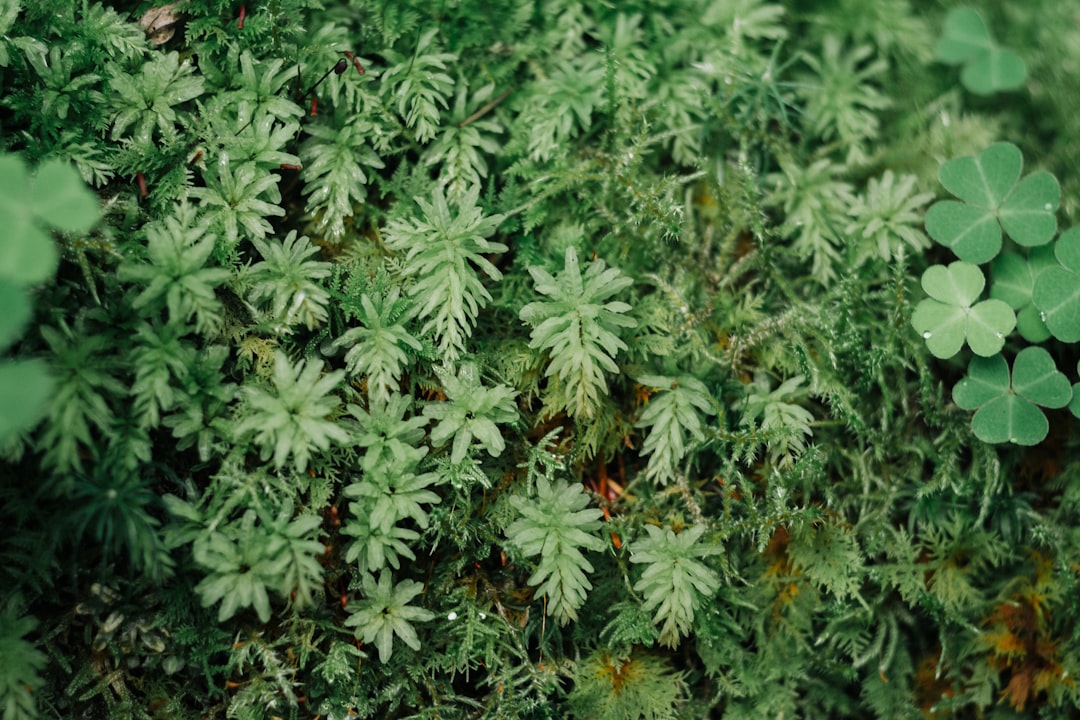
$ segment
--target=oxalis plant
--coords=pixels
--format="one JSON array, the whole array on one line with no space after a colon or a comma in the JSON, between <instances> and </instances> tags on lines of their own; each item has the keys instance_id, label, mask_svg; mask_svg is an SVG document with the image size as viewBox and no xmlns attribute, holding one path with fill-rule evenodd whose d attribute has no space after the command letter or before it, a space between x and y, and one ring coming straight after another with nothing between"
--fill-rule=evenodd
<instances>
[{"instance_id":1,"label":"oxalis plant","mask_svg":"<svg viewBox=\"0 0 1080 720\"><path fill-rule=\"evenodd\" d=\"M941 200L929 208L926 218L927 233L962 259L950 264L929 266L922 275L921 285L929 297L916 306L911 322L935 357L946 359L956 356L966 344L973 355L966 374L952 392L958 406L976 411L971 424L976 437L985 442L1033 445L1045 440L1050 428L1041 408L1069 408L1075 415L1080 409L1080 401L1073 402L1073 387L1048 351L1036 344L1053 340L1069 344L1080 340L1080 268L1080 233L1076 227L1057 234L1056 212L1060 202L1060 185L1053 175L1042 170L1022 177L1022 152L1012 143L995 143L973 156L955 158L940 166L940 181L958 200ZM1003 350L1014 332L1026 346L1014 353L1011 367ZM988 283L980 264L989 266L989 297L979 300Z\"/></svg>"},{"instance_id":2,"label":"oxalis plant","mask_svg":"<svg viewBox=\"0 0 1080 720\"><path fill-rule=\"evenodd\" d=\"M0 717L13 719L686 718L1061 718L1080 713L1080 534L1075 380L1080 233L1069 228L1080 211L1079 29L1070 3L1048 0L955 7L925 0L587 2L583 0L257 0L0 0L0 554Z\"/></svg>"}]
</instances>

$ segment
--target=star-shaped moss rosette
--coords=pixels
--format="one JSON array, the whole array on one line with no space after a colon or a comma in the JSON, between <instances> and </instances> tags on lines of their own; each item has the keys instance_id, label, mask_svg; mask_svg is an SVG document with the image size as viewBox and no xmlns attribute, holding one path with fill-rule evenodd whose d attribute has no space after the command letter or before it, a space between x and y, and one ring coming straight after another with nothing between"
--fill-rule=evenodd
<instances>
[{"instance_id":1,"label":"star-shaped moss rosette","mask_svg":"<svg viewBox=\"0 0 1080 720\"><path fill-rule=\"evenodd\" d=\"M966 376L953 388L953 399L960 408L976 411L972 421L972 430L978 439L988 443L1010 442L1026 446L1038 444L1047 436L1049 427L1047 418L1039 407L1060 408L1069 404L1073 396L1073 389L1065 375L1058 371L1050 354L1042 347L1029 347L1019 351L1014 360L1011 375L1005 359L1000 354L988 358L976 357L972 359Z\"/></svg>"},{"instance_id":2,"label":"star-shaped moss rosette","mask_svg":"<svg viewBox=\"0 0 1080 720\"><path fill-rule=\"evenodd\" d=\"M1080 228L1073 228L1061 234L1054 246L1054 255L1058 263L1040 272L1033 282L1032 299L1049 331L1055 338L1063 342L1075 342L1080 340Z\"/></svg>"},{"instance_id":3,"label":"star-shaped moss rosette","mask_svg":"<svg viewBox=\"0 0 1080 720\"><path fill-rule=\"evenodd\" d=\"M1060 203L1060 187L1056 178L1050 173L1043 171L1034 172L1020 180L1023 163L1021 151L1012 143L995 143L976 155L951 159L940 167L939 176L942 185L960 200L945 200L935 203L927 212L925 223L926 229L933 239L951 249L960 259L977 264L990 261L1000 252L1002 245L1002 230L1020 246L1033 247L1049 243L1056 232L1057 226L1055 213Z\"/></svg>"},{"instance_id":4,"label":"star-shaped moss rosette","mask_svg":"<svg viewBox=\"0 0 1080 720\"><path fill-rule=\"evenodd\" d=\"M1026 80L1026 66L1023 60L1011 50L998 46L994 40L982 16L974 8L958 7L950 11L946 18L942 35L936 47L936 56L939 61L952 65L962 64L961 82L971 92L981 95L989 95L999 91L1008 91L1020 88Z\"/></svg>"},{"instance_id":5,"label":"star-shaped moss rosette","mask_svg":"<svg viewBox=\"0 0 1080 720\"><path fill-rule=\"evenodd\" d=\"M927 268L922 277L922 286L930 297L921 301L916 307L911 320L913 328L926 340L928 348L935 357L946 359L958 353L966 341L974 353L981 356L991 356L1001 351L1007 336L1016 326L1016 315L1006 302L996 299L989 299L975 303L985 286L985 277L977 266L958 260L948 266L936 265Z\"/></svg>"},{"instance_id":6,"label":"star-shaped moss rosette","mask_svg":"<svg viewBox=\"0 0 1080 720\"><path fill-rule=\"evenodd\" d=\"M990 297L1006 302L1017 313L1017 331L1028 342L1039 343L1044 341L1052 335L1042 318L1040 309L1033 304L1032 296L1035 279L1044 270L1051 267L1060 267L1054 253L1054 249L1050 244L1032 249L1027 256L1011 252L1003 253L995 259L991 267Z\"/></svg>"}]
</instances>

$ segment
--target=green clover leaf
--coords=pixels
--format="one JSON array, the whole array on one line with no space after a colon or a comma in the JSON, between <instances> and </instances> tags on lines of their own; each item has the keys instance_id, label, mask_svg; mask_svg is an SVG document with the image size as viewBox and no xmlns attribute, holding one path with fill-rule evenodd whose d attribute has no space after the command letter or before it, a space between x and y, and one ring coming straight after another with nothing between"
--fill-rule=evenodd
<instances>
[{"instance_id":1,"label":"green clover leaf","mask_svg":"<svg viewBox=\"0 0 1080 720\"><path fill-rule=\"evenodd\" d=\"M32 178L21 158L6 155L0 158L0 226L3 230L0 246L0 277L7 278L23 287L37 285L51 278L55 272L59 257L55 244L47 233L49 228L72 233L86 232L98 221L100 211L96 196L86 187L76 170L68 162L53 160L44 162Z\"/></svg>"},{"instance_id":2,"label":"green clover leaf","mask_svg":"<svg viewBox=\"0 0 1080 720\"><path fill-rule=\"evenodd\" d=\"M968 90L979 95L989 95L999 91L1008 91L1020 88L1026 80L1026 66L1023 60L1012 51L997 45L981 15L974 8L961 7L952 9L946 18L942 36L939 41L936 50L937 60L952 65L962 64L961 81Z\"/></svg>"},{"instance_id":3,"label":"green clover leaf","mask_svg":"<svg viewBox=\"0 0 1080 720\"><path fill-rule=\"evenodd\" d=\"M1032 303L1032 296L1035 279L1044 270L1051 267L1059 267L1054 255L1053 247L1047 245L1032 249L1027 257L1014 253L1004 253L994 260L991 270L992 283L990 289L990 297L1004 301L1017 312L1017 330L1024 339L1033 343L1039 343L1049 338L1051 334L1041 316L1041 311Z\"/></svg>"},{"instance_id":4,"label":"green clover leaf","mask_svg":"<svg viewBox=\"0 0 1080 720\"><path fill-rule=\"evenodd\" d=\"M1054 265L1042 271L1034 281L1032 292L1032 301L1052 335L1062 342L1075 342L1080 340L1080 228L1073 228L1061 234L1054 246L1054 254L1060 265Z\"/></svg>"},{"instance_id":5,"label":"green clover leaf","mask_svg":"<svg viewBox=\"0 0 1080 720\"><path fill-rule=\"evenodd\" d=\"M1002 300L990 299L975 303L985 284L985 277L976 266L958 260L948 266L934 265L927 269L922 276L922 286L930 297L921 301L914 311L911 322L913 327L926 339L928 348L935 357L946 359L958 353L965 341L977 355L986 357L999 353L1004 344L1004 339L1015 327L1016 317L1012 309Z\"/></svg>"},{"instance_id":6,"label":"green clover leaf","mask_svg":"<svg viewBox=\"0 0 1080 720\"><path fill-rule=\"evenodd\" d=\"M972 359L966 376L953 388L953 399L960 408L977 411L972 420L973 433L983 442L992 443L1012 442L1021 445L1036 445L1048 435L1049 423L1039 407L1058 408L1066 406L1073 397L1073 390L1064 374L1058 371L1050 354L1042 347L1029 347L1020 351L1014 360L1011 376L1005 359L1000 355L987 358L976 357Z\"/></svg>"},{"instance_id":7,"label":"green clover leaf","mask_svg":"<svg viewBox=\"0 0 1080 720\"><path fill-rule=\"evenodd\" d=\"M962 201L948 200L939 201L928 209L925 223L927 232L938 242L950 248L962 259L976 264L989 261L997 255L1002 245L1002 229L1018 244L1028 247L1043 245L1052 240L1057 228L1055 212L1060 204L1060 185L1052 174L1042 171L1032 173L1020 180L1023 161L1021 151L1012 143L995 143L975 156L965 156L949 160L940 167L939 178L943 186Z\"/></svg>"},{"instance_id":8,"label":"green clover leaf","mask_svg":"<svg viewBox=\"0 0 1080 720\"><path fill-rule=\"evenodd\" d=\"M1080 383L1075 383L1072 387L1073 395L1068 407L1070 411L1075 417L1080 418ZM1080 374L1080 362L1078 362L1077 369L1078 374Z\"/></svg>"}]
</instances>

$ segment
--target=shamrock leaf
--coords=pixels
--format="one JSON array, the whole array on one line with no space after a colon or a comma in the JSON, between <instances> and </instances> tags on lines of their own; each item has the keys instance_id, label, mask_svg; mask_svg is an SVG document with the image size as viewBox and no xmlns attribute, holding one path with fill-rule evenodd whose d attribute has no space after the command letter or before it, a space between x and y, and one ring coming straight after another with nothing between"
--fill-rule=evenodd
<instances>
[{"instance_id":1,"label":"shamrock leaf","mask_svg":"<svg viewBox=\"0 0 1080 720\"><path fill-rule=\"evenodd\" d=\"M1041 316L1052 335L1063 342L1074 342L1080 339L1080 228L1073 228L1061 234L1054 246L1054 253L1059 263L1042 271L1035 280L1032 292L1032 302L1041 312Z\"/></svg>"},{"instance_id":2,"label":"shamrock leaf","mask_svg":"<svg viewBox=\"0 0 1080 720\"><path fill-rule=\"evenodd\" d=\"M978 356L990 356L999 352L1004 344L1004 337L1015 328L1016 317L1009 305L1002 300L992 299L974 303L985 285L985 277L976 266L958 260L949 266L935 265L927 269L922 276L922 286L930 297L921 301L914 311L911 322L914 328L926 339L928 348L935 357L946 359L958 353L965 341Z\"/></svg>"},{"instance_id":3,"label":"shamrock leaf","mask_svg":"<svg viewBox=\"0 0 1080 720\"><path fill-rule=\"evenodd\" d=\"M50 227L63 232L85 233L96 223L101 214L97 199L86 187L75 169L65 162L58 160L46 161L32 178L22 160L14 156L6 155L0 158L0 224L5 238L0 242L0 276L22 287L37 285L53 277L60 256L47 231Z\"/></svg>"},{"instance_id":4,"label":"shamrock leaf","mask_svg":"<svg viewBox=\"0 0 1080 720\"><path fill-rule=\"evenodd\" d=\"M936 50L937 60L952 65L962 64L961 81L968 90L978 95L988 95L998 91L1014 90L1022 86L1026 79L1026 67L1024 62L1016 53L996 45L984 20L976 10L966 7L952 9L946 18L942 36L939 41Z\"/></svg>"},{"instance_id":5,"label":"shamrock leaf","mask_svg":"<svg viewBox=\"0 0 1080 720\"><path fill-rule=\"evenodd\" d=\"M1073 395L1068 407L1074 416L1080 418L1080 383L1074 383L1072 387ZM1080 362L1078 362L1077 369L1078 373L1080 373Z\"/></svg>"},{"instance_id":6,"label":"shamrock leaf","mask_svg":"<svg viewBox=\"0 0 1080 720\"><path fill-rule=\"evenodd\" d=\"M1012 442L1021 445L1034 445L1042 441L1048 433L1048 421L1038 406L1059 408L1069 404L1073 396L1073 390L1064 374L1058 371L1050 354L1042 347L1029 347L1020 351L1014 360L1011 376L1005 359L1000 355L988 358L973 357L968 369L968 375L954 386L953 399L962 409L977 410L972 420L972 429L979 439L988 443Z\"/></svg>"},{"instance_id":7,"label":"shamrock leaf","mask_svg":"<svg viewBox=\"0 0 1080 720\"><path fill-rule=\"evenodd\" d=\"M992 283L990 289L991 298L999 299L1007 303L1017 314L1017 329L1022 337L1029 342L1038 343L1047 339L1051 334L1041 316L1040 310L1032 303L1032 296L1035 279L1044 270L1050 267L1058 267L1052 247L1048 245L1035 248L1025 257L1016 253L1004 253L994 260L991 271Z\"/></svg>"},{"instance_id":8,"label":"shamrock leaf","mask_svg":"<svg viewBox=\"0 0 1080 720\"><path fill-rule=\"evenodd\" d=\"M1042 171L1032 173L1020 180L1023 161L1020 150L1010 143L995 143L976 155L955 158L941 165L939 178L944 187L963 201L943 200L930 207L926 217L926 231L938 242L952 249L961 259L974 263L987 262L997 255L1002 245L1002 229L1019 245L1031 247L1047 244L1053 237L1057 229L1055 212L1060 202L1060 186L1052 174Z\"/></svg>"}]
</instances>

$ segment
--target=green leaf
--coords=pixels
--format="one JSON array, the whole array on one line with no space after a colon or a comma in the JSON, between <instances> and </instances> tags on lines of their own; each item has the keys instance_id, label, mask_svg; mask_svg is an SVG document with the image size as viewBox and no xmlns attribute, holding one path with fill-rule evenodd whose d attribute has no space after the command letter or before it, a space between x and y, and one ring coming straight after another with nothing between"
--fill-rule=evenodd
<instances>
[{"instance_id":1,"label":"green leaf","mask_svg":"<svg viewBox=\"0 0 1080 720\"><path fill-rule=\"evenodd\" d=\"M32 310L30 301L23 289L17 286L12 279L0 276L0 307L3 311L0 315L0 351L4 350L21 337L31 316Z\"/></svg>"},{"instance_id":2,"label":"green leaf","mask_svg":"<svg viewBox=\"0 0 1080 720\"><path fill-rule=\"evenodd\" d=\"M1073 393L1072 398L1068 406L1069 409L1075 417L1080 418L1080 383L1075 383L1072 387ZM1080 374L1080 362L1078 362L1077 369L1078 374Z\"/></svg>"},{"instance_id":3,"label":"green leaf","mask_svg":"<svg viewBox=\"0 0 1080 720\"><path fill-rule=\"evenodd\" d=\"M990 49L993 45L989 30L982 17L975 9L967 7L952 8L946 17L942 36L939 40L936 49L937 59L948 64L957 64L965 62Z\"/></svg>"},{"instance_id":4,"label":"green leaf","mask_svg":"<svg viewBox=\"0 0 1080 720\"><path fill-rule=\"evenodd\" d=\"M958 260L947 267L939 265L932 266L923 273L922 285L931 298L920 301L912 316L912 325L926 341L931 353L940 358L949 358L958 353L965 341L977 355L986 357L999 352L1004 345L1004 338L1015 328L1016 318L1012 309L1004 301L992 299L973 304L985 285L984 274L975 266Z\"/></svg>"},{"instance_id":5,"label":"green leaf","mask_svg":"<svg viewBox=\"0 0 1080 720\"><path fill-rule=\"evenodd\" d=\"M0 613L0 715L9 720L33 720L39 717L34 694L45 684L41 674L47 663L47 656L39 647L39 643L27 637L37 629L38 621L34 616L19 613L16 602L9 602Z\"/></svg>"},{"instance_id":6,"label":"green leaf","mask_svg":"<svg viewBox=\"0 0 1080 720\"><path fill-rule=\"evenodd\" d=\"M448 402L430 403L424 407L423 415L436 421L431 431L431 443L439 446L454 437L454 442L450 460L456 465L464 461L473 439L477 440L490 456L497 457L502 453L505 443L498 426L511 423L519 417L514 401L517 394L512 388L501 384L490 388L482 386L475 363L464 363L455 375L445 371L439 373Z\"/></svg>"},{"instance_id":7,"label":"green leaf","mask_svg":"<svg viewBox=\"0 0 1080 720\"><path fill-rule=\"evenodd\" d=\"M486 256L504 252L508 249L504 244L488 240L503 219L500 215L486 216L478 205L479 187L472 188L452 212L441 187L436 187L429 202L421 197L414 198L422 211L419 217L395 220L386 227L383 236L387 246L405 256L404 275L416 281L409 290L418 317L426 322L420 331L433 333L440 353L446 362L454 362L462 354L480 311L493 298L481 278L481 273L492 280L499 280L503 275Z\"/></svg>"},{"instance_id":8,"label":"green leaf","mask_svg":"<svg viewBox=\"0 0 1080 720\"><path fill-rule=\"evenodd\" d=\"M1028 347L1018 353L1014 360L1011 379L1006 361L999 355L988 358L973 358L968 370L968 375L955 386L953 392L954 401L962 408L977 410L972 420L972 429L979 439L988 443L1012 442L1021 445L1033 445L1042 441L1048 433L1048 421L1037 405L1054 408L1065 407L1072 398L1072 389L1066 377L1058 371L1049 353L1041 347Z\"/></svg>"},{"instance_id":9,"label":"green leaf","mask_svg":"<svg viewBox=\"0 0 1080 720\"><path fill-rule=\"evenodd\" d=\"M689 634L696 611L719 589L720 579L716 572L700 562L699 558L722 552L721 548L699 542L706 530L705 525L695 525L677 534L670 528L644 525L647 537L636 539L631 545L631 563L647 565L640 580L634 585L634 589L645 594L644 611L655 610L654 623L661 626L660 642L669 647L675 647L680 637Z\"/></svg>"},{"instance_id":10,"label":"green leaf","mask_svg":"<svg viewBox=\"0 0 1080 720\"><path fill-rule=\"evenodd\" d=\"M999 47L993 39L981 15L974 8L958 7L950 11L946 18L942 36L937 44L936 53L937 59L948 64L964 64L960 79L968 90L976 94L987 95L1000 91L1014 90L1022 86L1026 79L1026 64L1014 51Z\"/></svg>"},{"instance_id":11,"label":"green leaf","mask_svg":"<svg viewBox=\"0 0 1080 720\"><path fill-rule=\"evenodd\" d=\"M58 160L45 161L32 178L21 158L10 155L0 155L0 227L4 228L0 242L0 279L6 279L21 287L38 285L52 277L56 270L59 257L56 246L46 230L51 227L63 232L86 233L98 220L101 213L96 197L88 190L77 172L69 163Z\"/></svg>"},{"instance_id":12,"label":"green leaf","mask_svg":"<svg viewBox=\"0 0 1080 720\"><path fill-rule=\"evenodd\" d=\"M0 415L0 442L9 437L16 432L32 428L48 411L48 401L54 391L55 384L48 371L48 367L42 360L24 360L16 361L6 360L0 362L0 405L4 410Z\"/></svg>"},{"instance_id":13,"label":"green leaf","mask_svg":"<svg viewBox=\"0 0 1080 720\"><path fill-rule=\"evenodd\" d=\"M506 529L506 538L528 557L540 556L537 568L528 580L529 584L538 588L538 592L547 596L547 614L555 617L562 626L577 618L577 610L583 605L592 586L587 576L594 568L582 552L589 550L598 551L606 548L606 543L594 535L600 527L601 510L587 507L589 500L579 483L571 485L563 481L549 482L544 478L537 478L535 497L515 496L510 500L521 516Z\"/></svg>"},{"instance_id":14,"label":"green leaf","mask_svg":"<svg viewBox=\"0 0 1080 720\"><path fill-rule=\"evenodd\" d=\"M566 409L571 415L589 418L594 415L607 388L605 373L617 374L619 369L613 358L628 347L619 336L620 328L636 327L636 321L625 315L631 308L627 303L607 300L632 284L632 279L624 275L616 268L607 268L603 260L592 261L583 275L575 247L566 247L563 272L556 278L540 267L529 267L538 293L548 296L552 300L529 303L520 310L519 317L533 327L529 347L548 351L551 360L544 374L559 379L555 404Z\"/></svg>"},{"instance_id":15,"label":"green leaf","mask_svg":"<svg viewBox=\"0 0 1080 720\"><path fill-rule=\"evenodd\" d=\"M657 376L645 376L638 379L639 384L660 390L650 397L635 427L650 429L642 448L649 458L646 477L663 484L674 478L679 464L690 448L692 442L702 442L705 438L702 418L716 413L708 388L697 378L687 375L675 377Z\"/></svg>"},{"instance_id":16,"label":"green leaf","mask_svg":"<svg viewBox=\"0 0 1080 720\"><path fill-rule=\"evenodd\" d=\"M345 625L356 627L355 636L366 643L374 642L379 652L379 660L384 663L390 660L393 649L393 641L395 636L414 650L419 650L421 645L412 623L429 621L434 618L434 612L407 604L423 591L424 585L410 579L394 585L389 571L383 569L380 574L378 582L369 574L364 575L362 582L365 598L352 607L349 617L344 620Z\"/></svg>"},{"instance_id":17,"label":"green leaf","mask_svg":"<svg viewBox=\"0 0 1080 720\"><path fill-rule=\"evenodd\" d=\"M966 64L961 73L961 81L968 90L979 95L990 95L996 92L1016 90L1023 86L1026 80L1026 64L1014 51L996 47L991 50L976 56Z\"/></svg>"},{"instance_id":18,"label":"green leaf","mask_svg":"<svg viewBox=\"0 0 1080 720\"><path fill-rule=\"evenodd\" d=\"M253 434L254 442L261 446L263 460L273 457L275 468L283 468L289 457L293 456L294 468L299 472L305 471L314 450L328 450L332 443L346 443L351 439L346 430L330 418L340 405L340 400L331 393L344 378L344 371L323 373L323 362L302 360L293 365L284 353L276 352L273 381L274 392L252 385L244 387L246 404L234 431L236 437L241 439Z\"/></svg>"},{"instance_id":19,"label":"green leaf","mask_svg":"<svg viewBox=\"0 0 1080 720\"><path fill-rule=\"evenodd\" d=\"M1060 202L1060 187L1055 177L1045 172L1036 172L1019 181L1023 161L1019 148L1009 143L995 143L977 155L955 158L942 165L938 175L944 187L965 202L943 200L930 207L926 217L927 232L938 242L952 249L961 259L974 263L987 262L999 253L1002 242L1002 229L1018 244L1030 247L1046 244L1052 239L1057 227L1055 214Z\"/></svg>"},{"instance_id":20,"label":"green leaf","mask_svg":"<svg viewBox=\"0 0 1080 720\"><path fill-rule=\"evenodd\" d=\"M1072 228L1061 234L1054 246L1054 253L1060 265L1050 267L1042 271L1035 280L1032 292L1032 301L1052 335L1063 342L1075 342L1080 340L1080 228Z\"/></svg>"}]
</instances>

